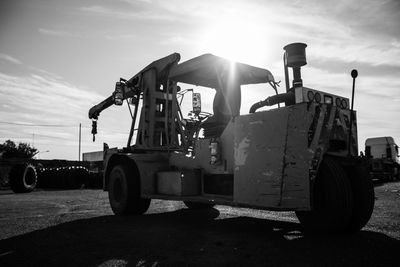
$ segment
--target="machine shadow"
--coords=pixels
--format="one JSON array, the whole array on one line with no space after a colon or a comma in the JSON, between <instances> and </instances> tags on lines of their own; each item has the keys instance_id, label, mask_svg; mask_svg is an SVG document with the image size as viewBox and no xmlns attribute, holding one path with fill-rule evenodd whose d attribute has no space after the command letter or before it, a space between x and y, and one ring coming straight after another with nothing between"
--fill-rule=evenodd
<instances>
[{"instance_id":1,"label":"machine shadow","mask_svg":"<svg viewBox=\"0 0 400 267\"><path fill-rule=\"evenodd\" d=\"M299 223L277 221L246 217L218 219L219 211L215 209L201 211L183 209L171 212L128 217L106 216L73 221L0 241L0 266L120 266L126 264L130 266L280 266L328 265L333 266L343 265L362 266L392 266L400 247L400 241L379 233L363 231L351 236L318 235L308 236L302 235Z\"/></svg>"}]
</instances>

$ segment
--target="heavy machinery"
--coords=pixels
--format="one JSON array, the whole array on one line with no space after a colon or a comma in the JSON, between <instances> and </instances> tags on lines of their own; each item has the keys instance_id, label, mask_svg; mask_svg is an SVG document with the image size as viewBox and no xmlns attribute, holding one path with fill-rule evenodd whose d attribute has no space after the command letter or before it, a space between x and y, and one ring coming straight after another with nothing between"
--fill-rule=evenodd
<instances>
[{"instance_id":1,"label":"heavy machinery","mask_svg":"<svg viewBox=\"0 0 400 267\"><path fill-rule=\"evenodd\" d=\"M366 139L365 144L365 155L369 162L369 167L371 178L378 180L385 181L389 181L400 180L400 161L399 148L392 137L387 136L385 137L378 137L370 138Z\"/></svg>"},{"instance_id":2,"label":"heavy machinery","mask_svg":"<svg viewBox=\"0 0 400 267\"><path fill-rule=\"evenodd\" d=\"M278 95L277 88L279 84L268 70L230 61L207 53L179 64L180 55L176 53L153 62L127 81L121 78L111 96L89 110L89 118L93 120L93 137L97 132L97 120L101 111L112 105L122 105L126 100L132 116L132 123L126 148L106 150L104 154L104 190L108 191L111 208L116 215L143 214L148 209L151 199L181 200L191 209L210 208L216 204L271 210L294 210L305 230L336 232L356 232L368 222L374 206L374 193L372 184L365 167L358 156L356 115L347 98L305 87L301 78L301 67L306 65L305 43L294 43L284 47L284 63L286 92ZM249 114L240 114L242 86L251 84L269 84L276 93L251 106ZM215 89L212 114L201 110L201 95L192 89L182 89L191 86ZM186 92L192 93L193 109L185 119L180 101ZM289 85L289 68L293 68L293 84ZM276 106L268 110L256 111L265 106ZM357 73L352 71L354 92L354 83Z\"/></svg>"}]
</instances>

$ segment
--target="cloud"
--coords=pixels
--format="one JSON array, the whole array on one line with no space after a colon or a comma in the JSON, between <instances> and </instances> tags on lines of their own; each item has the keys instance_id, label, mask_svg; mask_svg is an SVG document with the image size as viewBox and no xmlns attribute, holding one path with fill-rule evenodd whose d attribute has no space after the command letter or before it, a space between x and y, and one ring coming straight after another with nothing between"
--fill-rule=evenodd
<instances>
[{"instance_id":1,"label":"cloud","mask_svg":"<svg viewBox=\"0 0 400 267\"><path fill-rule=\"evenodd\" d=\"M149 3L153 3L153 0L122 0L120 1L126 2L130 4L134 4L138 2Z\"/></svg>"},{"instance_id":2,"label":"cloud","mask_svg":"<svg viewBox=\"0 0 400 267\"><path fill-rule=\"evenodd\" d=\"M390 62L379 64L374 64L356 61L352 61L342 60L336 56L336 58L330 57L325 57L319 58L313 54L308 56L309 63L310 61L313 67L318 68L323 68L327 69L330 73L342 73L350 70L350 68L357 68L360 75L378 78L386 78L398 75L400 72L400 65L396 65L395 62Z\"/></svg>"},{"instance_id":3,"label":"cloud","mask_svg":"<svg viewBox=\"0 0 400 267\"><path fill-rule=\"evenodd\" d=\"M151 9L147 10L138 10L134 9L126 10L120 10L110 7L96 5L92 6L85 6L80 8L81 11L91 14L100 15L119 19L148 20L153 20L160 21L158 20L167 21L173 21L179 19L174 16L167 13L159 12L156 10Z\"/></svg>"},{"instance_id":4,"label":"cloud","mask_svg":"<svg viewBox=\"0 0 400 267\"><path fill-rule=\"evenodd\" d=\"M184 34L169 32L171 33L165 33L161 34L162 36L162 40L160 43L160 44L165 45L177 46L192 45L196 45L195 36L189 36L188 34Z\"/></svg>"},{"instance_id":5,"label":"cloud","mask_svg":"<svg viewBox=\"0 0 400 267\"><path fill-rule=\"evenodd\" d=\"M396 48L400 48L400 40L396 38L394 38L391 43L392 46Z\"/></svg>"},{"instance_id":6,"label":"cloud","mask_svg":"<svg viewBox=\"0 0 400 267\"><path fill-rule=\"evenodd\" d=\"M4 60L7 61L11 63L18 64L18 65L23 63L19 60L11 56L6 54L0 53L0 60Z\"/></svg>"},{"instance_id":7,"label":"cloud","mask_svg":"<svg viewBox=\"0 0 400 267\"><path fill-rule=\"evenodd\" d=\"M82 113L86 115L85 109L90 102L101 99L101 97L95 93L82 90L72 85L57 78L46 75L32 74L28 76L19 77L0 73L0 93L2 96L0 100L0 111L8 121L20 123L49 124L58 124L71 125L77 121L77 118L80 118Z\"/></svg>"},{"instance_id":8,"label":"cloud","mask_svg":"<svg viewBox=\"0 0 400 267\"><path fill-rule=\"evenodd\" d=\"M191 45L198 46L204 43L215 43L222 40L203 40L224 20L228 20L225 24L229 26L229 20L235 21L234 26L242 22L254 28L245 36L249 38L248 43L264 43L259 46L268 47L274 46L276 41L287 42L303 41L312 46L314 57L338 59L345 62L359 62L378 65L400 65L400 56L399 41L382 28L397 30L399 22L396 16L399 10L396 3L392 1L387 1L380 3L370 0L366 0L362 6L356 1L326 1L322 4L318 1L297 1L290 4L286 1L234 1L190 1L183 2L178 0L162 1L135 1L125 0L123 6L119 5L107 6L96 5L80 7L80 10L87 13L122 19L149 20L172 22L177 31L172 35L166 36L158 31L153 32L162 45ZM106 35L109 40L128 39L130 35L126 35ZM244 33L237 32L238 39ZM382 26L372 28L371 24ZM387 13L384 22L381 18ZM138 38L142 38L142 34L137 34Z\"/></svg>"},{"instance_id":9,"label":"cloud","mask_svg":"<svg viewBox=\"0 0 400 267\"><path fill-rule=\"evenodd\" d=\"M92 91L85 90L67 82L57 75L42 71L35 71L28 67L29 73L17 76L0 72L0 142L10 139L20 142L27 142L33 144L41 151L51 150L42 157L77 159L77 153L77 139L79 123L82 122L82 151L88 151L99 150L100 144L91 142L90 123L87 114L90 107L100 102L104 97ZM113 127L99 129L99 137L110 142L119 144L121 140L125 141L127 130L123 131L126 123L120 123L116 126L114 117L108 116L102 116L106 119L101 122L104 126L113 124ZM121 139L123 134L125 138Z\"/></svg>"},{"instance_id":10,"label":"cloud","mask_svg":"<svg viewBox=\"0 0 400 267\"><path fill-rule=\"evenodd\" d=\"M400 35L400 29L398 25L400 21L400 2L396 0L387 0L383 1L365 0L361 5L359 1L351 1L341 0L339 1L334 1L337 8L333 7L334 13L333 14L337 21L346 23L354 30L354 34L358 34L366 36L369 38L374 39L385 37L398 36Z\"/></svg>"},{"instance_id":11,"label":"cloud","mask_svg":"<svg viewBox=\"0 0 400 267\"><path fill-rule=\"evenodd\" d=\"M111 34L106 34L105 37L106 39L114 41L117 40L128 40L137 38L137 35L133 34L116 34L118 35L114 34L113 35Z\"/></svg>"},{"instance_id":12,"label":"cloud","mask_svg":"<svg viewBox=\"0 0 400 267\"><path fill-rule=\"evenodd\" d=\"M351 93L351 78L349 74L352 68L357 68L360 74L356 84L356 105L360 125L359 134L366 136L384 129L387 133L400 132L396 116L400 114L398 74L400 70L399 2L387 0L383 1L365 0L362 4L354 0L303 1L257 0L250 1L228 0L215 1L149 0L123 0L81 4L77 12L72 12L77 19L68 29L57 19L52 23L43 23L36 27L41 35L57 37L84 38L83 42L74 42L72 48L93 47L94 40L102 60L88 58L85 62L93 62L93 68L87 68L88 76L107 62L109 55L114 60L122 56L124 60L129 60L129 65L139 69L149 63L156 55L175 49L182 51L182 58L197 56L199 51L197 47L214 29L215 35L204 43L210 44L201 52L211 52L212 45L221 43L223 27L216 31L217 25L228 25L235 41L242 38L249 44L257 44L256 49L249 49L247 44L242 47L244 62L271 69L282 81L282 47L287 43L299 41L308 43L307 52L309 64L303 68L303 79L305 86L349 97ZM0 54L0 66L10 65L5 69L0 68L0 117L21 123L74 125L63 129L35 129L35 142L54 144L67 147L76 145L77 122L84 121L84 133L90 137L90 121L86 118L88 108L105 98L68 82L59 76L31 67L28 72L19 72L17 76L14 70L24 64L10 54ZM125 138L128 131L117 110L112 107L110 112L101 113L98 140L116 141ZM1 137L7 134L16 138L32 138L31 128L0 125ZM274 92L262 89L248 104L261 100ZM110 41L123 41L119 43L97 42L103 38ZM43 43L43 51L51 47ZM128 65L117 66L118 71ZM238 30L237 24L246 26ZM69 63L60 56L61 62ZM84 140L90 149L89 140ZM102 85L96 84L98 91ZM45 141L44 136L52 136ZM141 52L132 54L132 50ZM92 23L83 24L84 20Z\"/></svg>"},{"instance_id":13,"label":"cloud","mask_svg":"<svg viewBox=\"0 0 400 267\"><path fill-rule=\"evenodd\" d=\"M39 33L50 36L63 37L79 37L80 35L76 33L66 32L67 31L53 30L49 29L39 28Z\"/></svg>"},{"instance_id":14,"label":"cloud","mask_svg":"<svg viewBox=\"0 0 400 267\"><path fill-rule=\"evenodd\" d=\"M83 38L97 38L99 37L104 38L108 40L114 41L121 40L130 40L138 37L136 34L124 33L120 34L99 32L94 32L86 34L78 33L74 33L65 31L57 30L53 30L41 28L38 31L42 34L55 37L62 37Z\"/></svg>"}]
</instances>

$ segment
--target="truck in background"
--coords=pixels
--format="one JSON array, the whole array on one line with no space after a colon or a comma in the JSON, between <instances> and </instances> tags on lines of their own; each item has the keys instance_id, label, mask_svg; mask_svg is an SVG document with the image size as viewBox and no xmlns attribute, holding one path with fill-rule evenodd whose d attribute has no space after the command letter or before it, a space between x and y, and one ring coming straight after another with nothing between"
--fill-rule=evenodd
<instances>
[{"instance_id":1,"label":"truck in background","mask_svg":"<svg viewBox=\"0 0 400 267\"><path fill-rule=\"evenodd\" d=\"M380 137L368 138L365 143L365 154L369 162L370 174L372 179L383 181L391 181L400 180L400 161L399 148L392 137Z\"/></svg>"}]
</instances>

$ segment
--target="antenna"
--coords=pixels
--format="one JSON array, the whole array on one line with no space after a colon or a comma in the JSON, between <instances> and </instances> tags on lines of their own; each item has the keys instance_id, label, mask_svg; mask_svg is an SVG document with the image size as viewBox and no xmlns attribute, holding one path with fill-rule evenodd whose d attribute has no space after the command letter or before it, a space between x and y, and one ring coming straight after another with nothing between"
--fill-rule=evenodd
<instances>
[{"instance_id":1,"label":"antenna","mask_svg":"<svg viewBox=\"0 0 400 267\"><path fill-rule=\"evenodd\" d=\"M350 115L350 123L348 141L348 155L349 157L351 153L350 148L351 150L351 143L352 139L351 137L352 133L353 115L354 101L355 85L355 81L358 75L358 71L355 69L354 68L351 72L351 75L353 79L352 90L351 104Z\"/></svg>"}]
</instances>

